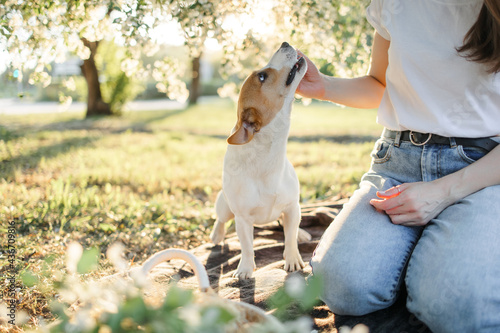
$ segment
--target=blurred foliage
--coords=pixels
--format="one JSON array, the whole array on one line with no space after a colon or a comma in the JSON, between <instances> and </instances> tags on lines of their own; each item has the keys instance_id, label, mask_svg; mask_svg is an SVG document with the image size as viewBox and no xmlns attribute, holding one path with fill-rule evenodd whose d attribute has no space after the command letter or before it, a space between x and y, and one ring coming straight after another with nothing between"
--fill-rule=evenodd
<instances>
[{"instance_id":1,"label":"blurred foliage","mask_svg":"<svg viewBox=\"0 0 500 333\"><path fill-rule=\"evenodd\" d=\"M81 333L100 332L132 332L143 331L147 332L198 333L245 333L307 333L311 331L312 321L304 316L317 302L321 286L316 279L305 287L303 279L296 276L288 281L284 287L271 297L271 305L283 324L271 318L264 322L261 317L257 319L254 315L246 315L236 304L218 297L213 292L201 293L179 288L174 281L165 286L167 290L164 294L151 292L147 278L139 268L128 269L127 264L122 258L123 245L114 244L106 253L115 266L122 274L114 275L106 279L82 281L82 276L95 269L99 260L99 255L94 249L84 250L79 243L71 243L66 253L67 270L72 274L60 274L57 278L57 289L58 297L51 302L51 308L58 320L48 325L42 324L36 331L56 333L69 332ZM28 270L22 273L23 284L30 286L40 283L41 279ZM298 312L290 312L290 308L299 304L302 311L298 320L295 316ZM49 274L46 269L41 275ZM70 267L77 267L76 271Z\"/></svg>"},{"instance_id":2,"label":"blurred foliage","mask_svg":"<svg viewBox=\"0 0 500 333\"><path fill-rule=\"evenodd\" d=\"M291 276L286 280L285 285L269 298L267 302L270 309L276 309L272 314L282 321L286 321L301 317L309 314L314 307L320 303L319 297L321 296L324 287L323 284L323 279L317 275L312 275L306 280L301 276L297 274Z\"/></svg>"},{"instance_id":3,"label":"blurred foliage","mask_svg":"<svg viewBox=\"0 0 500 333\"><path fill-rule=\"evenodd\" d=\"M69 53L86 60L90 51L82 44L82 38L92 41L110 41L114 39L126 50L125 55L114 59L113 80L106 81L116 90L105 94L118 107L138 91L128 87L131 82L143 82L146 76L153 76L158 82L157 88L172 99L186 100L187 90L183 79L189 71L187 59L204 53L206 39L216 40L222 50L220 73L227 85L220 90L222 95L235 97L242 79L258 66L262 66L284 40L299 48L312 59L319 62L324 72L342 77L366 74L369 63L369 57L373 31L365 18L365 9L369 1L340 0L330 1L298 0L217 0L213 1L201 0L182 1L178 0L104 1L62 1L44 0L33 3L10 0L0 3L0 45L10 52L10 73L17 69L29 76L29 83L41 82L45 87L51 82L50 63L63 61ZM160 64L144 62L141 58L144 53L148 58L159 51L159 42L169 41L165 36L158 38L159 34L165 34L163 23L172 22L182 31L188 52L185 61L178 64L171 58L160 59ZM111 54L100 51L101 57L107 57ZM117 74L118 67L125 75ZM23 81L22 74L17 80Z\"/></svg>"},{"instance_id":4,"label":"blurred foliage","mask_svg":"<svg viewBox=\"0 0 500 333\"><path fill-rule=\"evenodd\" d=\"M126 48L117 46L114 42L106 42L100 44L98 54L96 57L96 65L100 68L101 78L101 88L104 100L108 101L114 115L118 115L122 113L124 105L128 102L134 100L136 96L146 89L143 83L129 76L122 69L122 65L126 59L131 57Z\"/></svg>"}]
</instances>

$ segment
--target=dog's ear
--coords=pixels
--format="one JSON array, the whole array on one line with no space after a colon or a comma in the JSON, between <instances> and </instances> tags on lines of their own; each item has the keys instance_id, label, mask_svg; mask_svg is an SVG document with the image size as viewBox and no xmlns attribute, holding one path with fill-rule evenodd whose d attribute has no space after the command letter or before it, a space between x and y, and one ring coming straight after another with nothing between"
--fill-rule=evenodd
<instances>
[{"instance_id":1,"label":"dog's ear","mask_svg":"<svg viewBox=\"0 0 500 333\"><path fill-rule=\"evenodd\" d=\"M240 145L245 144L251 141L253 138L255 131L255 127L248 123L249 122L244 121L241 125L237 126L237 127L234 133L228 137L227 141L229 144L236 145Z\"/></svg>"},{"instance_id":2,"label":"dog's ear","mask_svg":"<svg viewBox=\"0 0 500 333\"><path fill-rule=\"evenodd\" d=\"M234 132L228 137L227 142L233 145L240 145L245 144L249 142L253 139L254 134L260 130L260 126L261 120L259 115L256 109L252 108L248 108L243 111L240 116L236 125Z\"/></svg>"}]
</instances>

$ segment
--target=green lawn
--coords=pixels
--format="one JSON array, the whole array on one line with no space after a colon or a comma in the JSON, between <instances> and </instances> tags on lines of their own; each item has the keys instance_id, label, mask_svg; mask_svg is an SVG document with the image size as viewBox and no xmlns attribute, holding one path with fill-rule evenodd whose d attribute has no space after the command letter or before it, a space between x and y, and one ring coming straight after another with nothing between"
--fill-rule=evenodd
<instances>
[{"instance_id":1,"label":"green lawn","mask_svg":"<svg viewBox=\"0 0 500 333\"><path fill-rule=\"evenodd\" d=\"M103 254L112 242L121 241L127 248L126 255L130 261L141 262L152 253L168 247L190 248L208 241L208 235L215 218L213 204L221 185L222 162L226 146L225 138L236 121L236 108L230 101L215 100L183 110L127 113L121 118L82 119L84 114L65 114L18 116L0 116L0 207L1 233L7 234L7 222L16 219L16 266L20 272L30 270L40 281L35 287L22 287L19 293L22 308L30 314L52 318L46 301L54 292L53 275L43 272L44 262L50 257L50 271L64 271L64 252L69 241L77 240L85 247L97 247ZM288 155L297 172L301 185L301 200L305 202L336 195L349 196L356 188L362 174L368 169L373 142L381 132L381 127L375 123L376 111L341 108L325 103L314 103L308 106L296 104L293 113ZM93 276L105 275L113 270L103 255L99 269Z\"/></svg>"}]
</instances>

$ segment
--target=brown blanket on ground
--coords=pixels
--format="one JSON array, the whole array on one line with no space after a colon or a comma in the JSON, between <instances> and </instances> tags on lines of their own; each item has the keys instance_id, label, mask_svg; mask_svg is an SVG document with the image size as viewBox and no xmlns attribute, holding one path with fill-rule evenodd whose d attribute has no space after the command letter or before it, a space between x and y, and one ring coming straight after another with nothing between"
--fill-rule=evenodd
<instances>
[{"instance_id":1,"label":"brown blanket on ground","mask_svg":"<svg viewBox=\"0 0 500 333\"><path fill-rule=\"evenodd\" d=\"M285 280L289 274L283 270L284 265L283 254L283 233L277 222L272 226L264 228L255 228L254 238L255 260L257 268L251 279L240 281L232 277L240 258L240 244L235 233L231 233L226 236L224 245L214 246L210 244L206 244L190 251L203 262L208 272L211 286L220 297L253 304L266 310L266 300L283 285ZM358 317L334 315L325 305L316 306L311 314L314 320L315 329L321 332L337 332L341 326L352 327L361 322L370 328L370 332L391 333L401 332L412 333L431 332L419 321L405 309L405 296L403 295L392 307L367 315ZM330 200L311 205L303 206L301 227L312 235L312 241L298 245L304 261L308 263L319 240L324 231L340 210L344 201L340 200ZM159 289L175 275L181 276L180 284L184 287L196 289L198 285L190 267L184 262L175 260L168 263L161 264L152 271L150 276ZM307 263L302 273L306 275L312 271Z\"/></svg>"}]
</instances>

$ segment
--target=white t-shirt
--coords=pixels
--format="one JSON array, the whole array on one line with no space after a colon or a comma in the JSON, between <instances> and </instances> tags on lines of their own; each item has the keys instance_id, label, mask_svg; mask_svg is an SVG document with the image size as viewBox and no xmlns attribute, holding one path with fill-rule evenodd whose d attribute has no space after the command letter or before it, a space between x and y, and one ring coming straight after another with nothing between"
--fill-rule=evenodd
<instances>
[{"instance_id":1,"label":"white t-shirt","mask_svg":"<svg viewBox=\"0 0 500 333\"><path fill-rule=\"evenodd\" d=\"M447 136L475 138L479 137L496 136L500 134L500 74L487 74L485 65L469 61L460 55L455 49L463 44L465 34L477 19L483 1L475 0L373 0L367 10L367 19L381 36L391 42L388 53L389 63L386 74L386 89L379 108L377 121L382 125L393 130L410 130Z\"/></svg>"}]
</instances>

